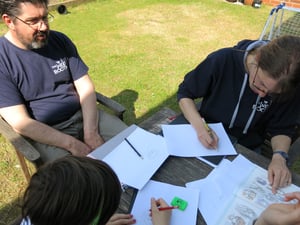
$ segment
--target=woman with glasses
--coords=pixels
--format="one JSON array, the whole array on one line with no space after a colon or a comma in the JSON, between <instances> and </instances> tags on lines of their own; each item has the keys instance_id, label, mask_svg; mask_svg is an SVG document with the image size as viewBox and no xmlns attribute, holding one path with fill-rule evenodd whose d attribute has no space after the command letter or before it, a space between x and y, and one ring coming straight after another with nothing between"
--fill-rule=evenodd
<instances>
[{"instance_id":1,"label":"woman with glasses","mask_svg":"<svg viewBox=\"0 0 300 225\"><path fill-rule=\"evenodd\" d=\"M287 166L288 152L291 143L295 135L297 119L300 111L300 106L299 102L300 92L299 84L300 80L300 37L284 36L272 41L257 41L243 40L235 46L218 50L210 54L193 70L186 75L178 90L177 96L179 104L185 118L194 128L201 143L208 148L212 149L217 147L218 139L214 131L209 132L204 122L222 122L225 129L239 143L253 150L259 151L266 137L270 137L273 154L268 170L268 177L273 193L278 188L291 184L291 174ZM199 111L194 101L196 99L203 99Z\"/></svg>"}]
</instances>

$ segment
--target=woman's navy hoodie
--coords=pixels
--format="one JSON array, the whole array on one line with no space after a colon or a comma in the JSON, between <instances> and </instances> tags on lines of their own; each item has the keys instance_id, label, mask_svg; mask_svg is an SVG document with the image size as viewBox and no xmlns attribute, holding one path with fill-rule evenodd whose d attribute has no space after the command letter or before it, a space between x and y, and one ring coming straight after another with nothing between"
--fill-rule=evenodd
<instances>
[{"instance_id":1,"label":"woman's navy hoodie","mask_svg":"<svg viewBox=\"0 0 300 225\"><path fill-rule=\"evenodd\" d=\"M193 70L186 75L183 82L179 86L177 97L178 101L182 98L198 99L202 98L200 113L208 122L222 122L227 132L237 138L239 143L251 148L256 148L261 144L265 138L265 134L269 134L271 138L276 135L286 135L293 138L295 134L296 121L299 114L299 102L300 90L294 96L287 100L283 101L279 101L269 96L260 99L257 94L252 91L249 85L248 75L245 69L244 62L245 55L250 50L249 47L255 45L255 41L243 40L233 47L220 49L212 53Z\"/></svg>"}]
</instances>

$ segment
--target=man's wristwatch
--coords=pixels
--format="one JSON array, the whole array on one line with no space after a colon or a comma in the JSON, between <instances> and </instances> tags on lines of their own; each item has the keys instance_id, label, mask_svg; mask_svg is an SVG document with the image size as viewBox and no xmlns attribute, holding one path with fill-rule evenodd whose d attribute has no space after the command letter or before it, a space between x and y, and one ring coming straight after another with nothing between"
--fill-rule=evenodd
<instances>
[{"instance_id":1,"label":"man's wristwatch","mask_svg":"<svg viewBox=\"0 0 300 225\"><path fill-rule=\"evenodd\" d=\"M280 154L286 161L287 166L289 166L289 157L287 153L281 150L277 150L273 152L273 156L275 154Z\"/></svg>"}]
</instances>

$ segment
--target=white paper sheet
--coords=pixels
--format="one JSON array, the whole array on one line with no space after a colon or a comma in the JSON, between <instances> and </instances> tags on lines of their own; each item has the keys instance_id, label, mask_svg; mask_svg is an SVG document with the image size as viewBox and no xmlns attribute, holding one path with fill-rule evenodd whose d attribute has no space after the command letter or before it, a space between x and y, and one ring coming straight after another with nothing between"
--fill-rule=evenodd
<instances>
[{"instance_id":1,"label":"white paper sheet","mask_svg":"<svg viewBox=\"0 0 300 225\"><path fill-rule=\"evenodd\" d=\"M223 127L222 123L215 123L213 124L207 124L212 128L219 138L218 149L214 150L208 149L203 146L198 139L196 133L194 129L190 124L168 125L162 125L163 134L165 139L168 150L170 155L186 157L208 156L217 155L236 155L237 153L232 144L228 136Z\"/></svg>"},{"instance_id":2,"label":"white paper sheet","mask_svg":"<svg viewBox=\"0 0 300 225\"><path fill-rule=\"evenodd\" d=\"M149 217L150 201L151 197L157 198L162 198L170 205L171 201L175 196L180 198L188 202L187 208L183 211L176 209L172 210L171 220L170 224L175 225L191 225L196 224L198 205L199 194L198 190L190 188L181 187L155 181L150 180L144 188L138 192L131 212L136 219L137 220L136 225L152 225L150 215Z\"/></svg>"},{"instance_id":3,"label":"white paper sheet","mask_svg":"<svg viewBox=\"0 0 300 225\"><path fill-rule=\"evenodd\" d=\"M130 142L138 151L143 157L143 159L140 158L127 142L124 141L119 145L111 152L102 159L111 166L116 173L120 181L121 182L130 186L140 189L148 182L151 177L161 165L165 161L169 155L163 137L161 136L150 133L141 128L136 128L127 138Z\"/></svg>"},{"instance_id":4,"label":"white paper sheet","mask_svg":"<svg viewBox=\"0 0 300 225\"><path fill-rule=\"evenodd\" d=\"M224 173L228 172L232 161L226 160L228 159L223 159L219 166L212 170L210 174L204 179L199 180L191 182L186 184L187 187L192 188L197 188L199 191L199 209L204 219L208 225L214 225L222 214L226 209L231 200L232 196L231 195L234 190L235 186L224 186L224 187L219 184L218 180Z\"/></svg>"}]
</instances>

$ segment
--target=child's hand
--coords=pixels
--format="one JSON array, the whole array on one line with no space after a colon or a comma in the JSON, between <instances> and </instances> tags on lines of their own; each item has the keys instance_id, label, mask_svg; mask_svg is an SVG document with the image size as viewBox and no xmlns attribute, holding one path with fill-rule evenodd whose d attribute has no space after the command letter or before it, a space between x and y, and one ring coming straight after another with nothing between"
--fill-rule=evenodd
<instances>
[{"instance_id":1,"label":"child's hand","mask_svg":"<svg viewBox=\"0 0 300 225\"><path fill-rule=\"evenodd\" d=\"M152 220L152 224L155 225L169 225L170 223L170 221L172 210L169 210L159 211L159 207L168 207L169 205L161 198L160 197L157 201L153 198L151 198L151 211L150 215Z\"/></svg>"}]
</instances>

